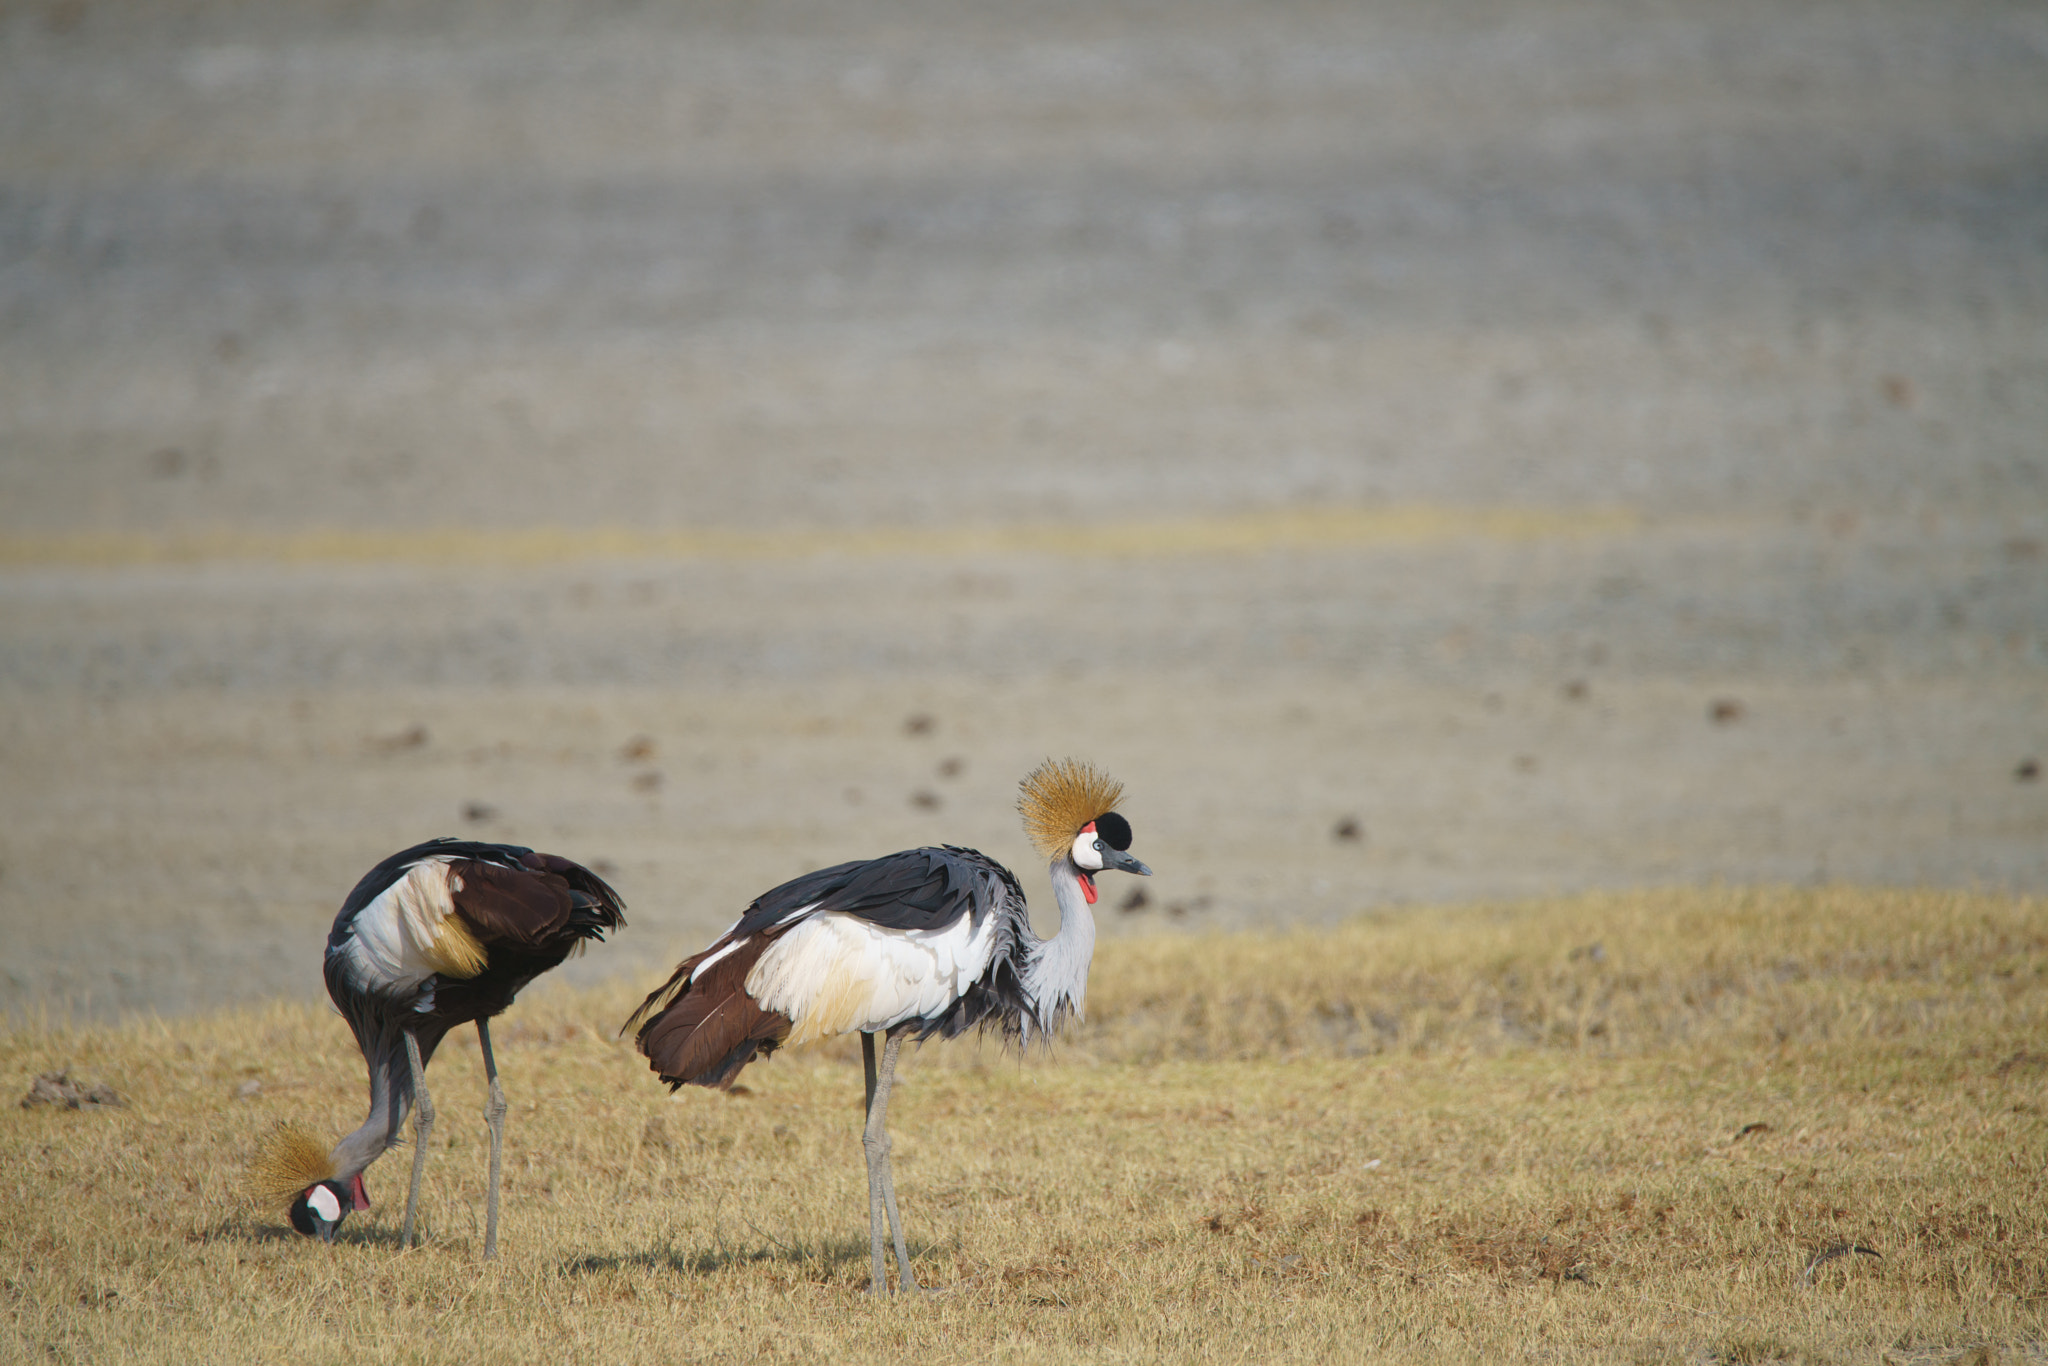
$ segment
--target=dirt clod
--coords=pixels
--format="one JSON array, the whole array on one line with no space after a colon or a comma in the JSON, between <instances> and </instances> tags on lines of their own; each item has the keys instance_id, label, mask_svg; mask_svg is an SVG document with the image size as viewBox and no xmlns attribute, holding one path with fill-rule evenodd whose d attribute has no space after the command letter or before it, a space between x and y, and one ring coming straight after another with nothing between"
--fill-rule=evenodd
<instances>
[{"instance_id":1,"label":"dirt clod","mask_svg":"<svg viewBox=\"0 0 2048 1366\"><path fill-rule=\"evenodd\" d=\"M375 753L396 754L425 748L429 740L429 732L424 725L415 724L401 731L386 735L370 737L365 742L366 747Z\"/></svg>"},{"instance_id":2,"label":"dirt clod","mask_svg":"<svg viewBox=\"0 0 2048 1366\"><path fill-rule=\"evenodd\" d=\"M88 1086L72 1078L67 1070L40 1074L20 1102L21 1108L32 1109L46 1106L70 1109L99 1108L124 1108L127 1103L112 1086L102 1081Z\"/></svg>"}]
</instances>

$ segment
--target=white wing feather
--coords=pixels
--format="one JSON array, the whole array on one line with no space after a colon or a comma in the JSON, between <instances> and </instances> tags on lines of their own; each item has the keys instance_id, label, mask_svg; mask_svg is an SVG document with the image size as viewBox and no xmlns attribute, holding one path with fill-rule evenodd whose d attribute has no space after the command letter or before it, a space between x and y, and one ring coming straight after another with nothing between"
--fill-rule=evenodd
<instances>
[{"instance_id":1,"label":"white wing feather","mask_svg":"<svg viewBox=\"0 0 2048 1366\"><path fill-rule=\"evenodd\" d=\"M348 965L350 976L357 987L400 998L418 990L427 979L447 965L443 944L446 919L454 913L448 860L430 857L418 863L358 912L351 922L351 938L339 949Z\"/></svg>"},{"instance_id":2,"label":"white wing feather","mask_svg":"<svg viewBox=\"0 0 2048 1366\"><path fill-rule=\"evenodd\" d=\"M797 924L764 952L747 977L746 993L763 1007L789 1016L794 1026L789 1042L794 1044L842 1033L879 1031L908 1020L943 1013L988 967L995 943L995 916L984 916L978 928L966 915L940 930L893 930L841 912L824 912Z\"/></svg>"}]
</instances>

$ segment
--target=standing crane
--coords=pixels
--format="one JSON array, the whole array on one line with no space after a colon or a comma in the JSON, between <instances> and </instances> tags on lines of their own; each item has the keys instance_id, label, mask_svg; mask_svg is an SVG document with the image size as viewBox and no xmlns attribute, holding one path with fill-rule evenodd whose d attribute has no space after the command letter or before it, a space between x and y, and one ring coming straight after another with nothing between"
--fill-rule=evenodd
<instances>
[{"instance_id":1,"label":"standing crane","mask_svg":"<svg viewBox=\"0 0 2048 1366\"><path fill-rule=\"evenodd\" d=\"M1019 1046L1049 1036L1067 1015L1081 1012L1095 937L1093 875L1110 868L1149 877L1150 869L1127 853L1133 837L1129 822L1115 811L1122 786L1084 763L1067 760L1045 762L1022 782L1018 805L1030 841L1046 859L1062 922L1055 937L1040 941L1031 928L1024 894L1012 872L975 850L951 846L921 848L811 872L766 892L713 945L685 960L627 1021L651 1067L673 1091L686 1083L728 1089L746 1063L779 1047L857 1031L862 1035L866 1091L865 1151L869 1186L871 1292L886 1294L884 1221L893 1240L900 1289L916 1289L893 1184L885 1119L899 1049L904 1038L954 1037L971 1027L997 1027ZM876 1035L885 1040L877 1066Z\"/></svg>"},{"instance_id":2,"label":"standing crane","mask_svg":"<svg viewBox=\"0 0 2048 1366\"><path fill-rule=\"evenodd\" d=\"M266 1138L251 1173L250 1187L259 1197L288 1206L296 1230L329 1241L348 1212L370 1207L362 1172L399 1139L407 1111L416 1104L411 1181L401 1233L401 1248L410 1246L434 1112L422 1075L438 1044L451 1029L474 1021L487 1077L490 1172L484 1257L495 1257L505 1101L495 1064L487 1021L507 1009L520 989L591 941L624 924L623 901L601 877L567 859L522 847L442 838L391 855L365 875L345 900L329 935L323 970L329 995L353 1031L368 1068L371 1108L365 1123L330 1149L305 1130L283 1123Z\"/></svg>"}]
</instances>

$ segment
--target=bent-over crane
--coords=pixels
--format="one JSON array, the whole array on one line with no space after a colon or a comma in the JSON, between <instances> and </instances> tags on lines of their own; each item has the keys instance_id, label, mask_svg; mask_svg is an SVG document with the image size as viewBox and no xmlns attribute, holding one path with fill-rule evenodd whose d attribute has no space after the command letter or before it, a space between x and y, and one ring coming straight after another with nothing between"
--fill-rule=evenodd
<instances>
[{"instance_id":1,"label":"bent-over crane","mask_svg":"<svg viewBox=\"0 0 2048 1366\"><path fill-rule=\"evenodd\" d=\"M601 877L571 860L521 847L442 838L391 855L364 876L345 901L329 935L323 970L329 995L351 1027L368 1067L371 1110L363 1124L329 1150L305 1130L282 1123L266 1138L251 1172L250 1189L262 1199L290 1204L290 1221L297 1231L329 1241L348 1212L370 1207L362 1171L398 1141L407 1112L416 1104L411 1181L401 1233L401 1248L410 1246L434 1112L422 1073L448 1031L474 1021L488 1082L490 1172L484 1257L495 1256L505 1097L498 1079L487 1021L510 1006L518 990L585 944L624 924L624 903Z\"/></svg>"},{"instance_id":2,"label":"bent-over crane","mask_svg":"<svg viewBox=\"0 0 2048 1366\"><path fill-rule=\"evenodd\" d=\"M1012 872L975 850L951 846L915 849L809 873L762 894L722 937L680 965L627 1021L651 1067L673 1090L687 1083L728 1089L746 1063L779 1047L855 1031L862 1033L867 1105L863 1139L869 1178L871 1291L887 1292L883 1225L893 1237L900 1289L916 1289L894 1189L884 1117L902 1039L956 1036L971 1027L997 1027L1019 1044L1049 1035L1067 1015L1081 1012L1095 937L1093 874L1112 869L1150 876L1150 869L1128 854L1132 827L1115 810L1122 786L1085 764L1065 760L1043 764L1023 781L1018 805L1031 841L1046 859L1062 922L1055 937L1041 941L1031 930L1024 894ZM875 1038L885 1038L878 1068Z\"/></svg>"}]
</instances>

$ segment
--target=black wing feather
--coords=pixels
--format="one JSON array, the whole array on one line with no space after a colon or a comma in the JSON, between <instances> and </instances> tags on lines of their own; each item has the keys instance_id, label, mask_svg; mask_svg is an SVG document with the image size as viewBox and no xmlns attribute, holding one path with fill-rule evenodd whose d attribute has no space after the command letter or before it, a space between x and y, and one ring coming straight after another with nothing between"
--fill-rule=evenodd
<instances>
[{"instance_id":1,"label":"black wing feather","mask_svg":"<svg viewBox=\"0 0 2048 1366\"><path fill-rule=\"evenodd\" d=\"M873 860L850 862L806 874L765 892L753 902L729 935L736 940L764 931L804 907L851 915L885 928L904 930L937 930L968 914L977 923L992 909L976 870L1001 867L974 850L950 846L911 849Z\"/></svg>"}]
</instances>

